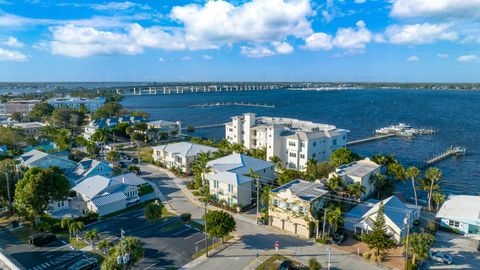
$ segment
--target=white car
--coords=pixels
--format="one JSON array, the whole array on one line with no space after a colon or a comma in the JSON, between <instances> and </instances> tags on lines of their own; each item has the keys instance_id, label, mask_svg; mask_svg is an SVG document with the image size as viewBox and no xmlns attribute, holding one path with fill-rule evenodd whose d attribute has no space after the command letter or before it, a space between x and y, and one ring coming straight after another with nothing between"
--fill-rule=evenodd
<instances>
[{"instance_id":1,"label":"white car","mask_svg":"<svg viewBox=\"0 0 480 270\"><path fill-rule=\"evenodd\" d=\"M448 265L452 264L453 260L451 256L447 254L442 252L438 252L430 251L430 258L433 260L440 262L444 264L448 264Z\"/></svg>"}]
</instances>

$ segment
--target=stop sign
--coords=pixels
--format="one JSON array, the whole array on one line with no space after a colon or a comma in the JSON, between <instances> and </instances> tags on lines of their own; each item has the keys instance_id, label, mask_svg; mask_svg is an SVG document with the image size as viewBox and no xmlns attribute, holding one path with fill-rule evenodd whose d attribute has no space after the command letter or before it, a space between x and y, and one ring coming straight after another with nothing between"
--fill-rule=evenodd
<instances>
[{"instance_id":1,"label":"stop sign","mask_svg":"<svg viewBox=\"0 0 480 270\"><path fill-rule=\"evenodd\" d=\"M274 245L275 249L277 249L278 251L279 246L279 242L277 241L275 241Z\"/></svg>"}]
</instances>

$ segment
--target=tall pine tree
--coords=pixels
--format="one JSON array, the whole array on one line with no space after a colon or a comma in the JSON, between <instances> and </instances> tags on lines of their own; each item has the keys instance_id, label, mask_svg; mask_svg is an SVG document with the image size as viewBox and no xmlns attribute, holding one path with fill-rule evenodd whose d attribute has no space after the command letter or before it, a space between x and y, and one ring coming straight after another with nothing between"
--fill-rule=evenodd
<instances>
[{"instance_id":1,"label":"tall pine tree","mask_svg":"<svg viewBox=\"0 0 480 270\"><path fill-rule=\"evenodd\" d=\"M370 249L375 251L375 256L379 256L381 252L392 248L395 246L395 242L391 235L386 232L385 228L386 224L385 222L384 207L382 202L379 207L375 221L373 223L372 233L363 236L362 240L367 244Z\"/></svg>"}]
</instances>

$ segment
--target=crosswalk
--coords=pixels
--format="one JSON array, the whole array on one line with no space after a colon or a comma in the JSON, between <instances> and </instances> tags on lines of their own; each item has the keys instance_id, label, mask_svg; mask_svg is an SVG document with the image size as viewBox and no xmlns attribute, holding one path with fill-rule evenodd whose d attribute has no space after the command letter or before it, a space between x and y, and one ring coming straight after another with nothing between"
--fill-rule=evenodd
<instances>
[{"instance_id":1,"label":"crosswalk","mask_svg":"<svg viewBox=\"0 0 480 270\"><path fill-rule=\"evenodd\" d=\"M52 259L48 262L43 263L27 269L28 270L43 270L52 269L57 266L76 257L80 256L84 256L82 252L78 252L72 251L74 252L69 252L59 257Z\"/></svg>"},{"instance_id":2,"label":"crosswalk","mask_svg":"<svg viewBox=\"0 0 480 270\"><path fill-rule=\"evenodd\" d=\"M53 266L49 263L47 262L45 263L44 263L40 265L38 265L34 267L27 269L30 270L41 270L48 269Z\"/></svg>"}]
</instances>

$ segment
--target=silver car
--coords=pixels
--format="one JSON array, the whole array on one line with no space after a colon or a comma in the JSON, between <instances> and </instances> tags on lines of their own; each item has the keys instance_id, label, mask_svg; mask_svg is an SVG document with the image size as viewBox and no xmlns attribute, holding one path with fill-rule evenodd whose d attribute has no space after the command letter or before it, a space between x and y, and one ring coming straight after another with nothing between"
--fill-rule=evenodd
<instances>
[{"instance_id":1,"label":"silver car","mask_svg":"<svg viewBox=\"0 0 480 270\"><path fill-rule=\"evenodd\" d=\"M448 265L452 264L453 260L451 256L447 254L442 252L438 252L430 251L430 258L433 260L440 262L444 264L448 264Z\"/></svg>"}]
</instances>

